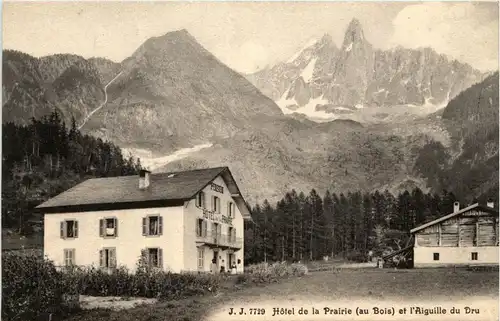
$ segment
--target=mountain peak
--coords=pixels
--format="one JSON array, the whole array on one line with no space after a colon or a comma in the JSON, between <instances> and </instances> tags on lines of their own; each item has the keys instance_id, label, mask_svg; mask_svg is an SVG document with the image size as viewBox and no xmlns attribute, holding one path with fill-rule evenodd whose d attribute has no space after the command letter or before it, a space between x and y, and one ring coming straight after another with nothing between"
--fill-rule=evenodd
<instances>
[{"instance_id":1,"label":"mountain peak","mask_svg":"<svg viewBox=\"0 0 500 321\"><path fill-rule=\"evenodd\" d=\"M152 37L148 39L136 50L132 56L126 59L127 60L131 59L135 61L146 54L158 55L162 52L167 52L172 55L176 52L181 55L183 51L189 50L187 48L191 51L205 52L206 51L186 29L181 29L179 30L171 31L161 36Z\"/></svg>"},{"instance_id":2,"label":"mountain peak","mask_svg":"<svg viewBox=\"0 0 500 321\"><path fill-rule=\"evenodd\" d=\"M346 31L343 44L343 47L348 47L353 45L351 44L358 44L366 41L365 40L363 29L361 24L359 20L355 18L353 18L349 24Z\"/></svg>"},{"instance_id":3,"label":"mountain peak","mask_svg":"<svg viewBox=\"0 0 500 321\"><path fill-rule=\"evenodd\" d=\"M196 41L194 37L189 33L187 29L179 29L181 30L176 30L168 32L162 36L158 37L156 37L156 39L161 40L194 40Z\"/></svg>"},{"instance_id":4,"label":"mountain peak","mask_svg":"<svg viewBox=\"0 0 500 321\"><path fill-rule=\"evenodd\" d=\"M348 26L348 30L355 29L362 29L362 26L360 22L357 18L353 18L350 22Z\"/></svg>"}]
</instances>

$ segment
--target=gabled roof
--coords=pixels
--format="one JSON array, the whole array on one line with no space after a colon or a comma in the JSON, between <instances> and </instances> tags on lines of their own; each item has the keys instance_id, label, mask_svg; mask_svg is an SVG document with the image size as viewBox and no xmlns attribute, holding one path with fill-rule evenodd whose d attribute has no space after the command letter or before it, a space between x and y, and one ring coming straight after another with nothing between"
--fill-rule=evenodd
<instances>
[{"instance_id":1,"label":"gabled roof","mask_svg":"<svg viewBox=\"0 0 500 321\"><path fill-rule=\"evenodd\" d=\"M216 178L222 176L240 211L245 219L251 219L250 211L228 167L218 167L177 172L159 173L150 174L150 184L148 188L143 190L139 189L139 175L89 179L60 194L36 207L37 210L46 213L77 212L96 210L174 206L181 206L186 201L190 200Z\"/></svg>"},{"instance_id":2,"label":"gabled roof","mask_svg":"<svg viewBox=\"0 0 500 321\"><path fill-rule=\"evenodd\" d=\"M458 211L450 214L422 225L411 230L410 231L412 234L420 230L447 220L473 209L481 210L490 213L498 215L499 213L497 209L490 207L480 205L478 203L471 205Z\"/></svg>"}]
</instances>

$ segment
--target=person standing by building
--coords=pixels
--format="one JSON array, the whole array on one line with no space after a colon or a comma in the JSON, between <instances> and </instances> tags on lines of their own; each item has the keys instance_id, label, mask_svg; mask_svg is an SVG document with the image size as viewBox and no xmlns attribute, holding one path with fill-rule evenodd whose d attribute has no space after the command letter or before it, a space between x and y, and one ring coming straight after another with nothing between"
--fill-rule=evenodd
<instances>
[{"instance_id":1,"label":"person standing by building","mask_svg":"<svg viewBox=\"0 0 500 321\"><path fill-rule=\"evenodd\" d=\"M214 274L218 273L216 261L215 257L212 261L210 272L213 274Z\"/></svg>"}]
</instances>

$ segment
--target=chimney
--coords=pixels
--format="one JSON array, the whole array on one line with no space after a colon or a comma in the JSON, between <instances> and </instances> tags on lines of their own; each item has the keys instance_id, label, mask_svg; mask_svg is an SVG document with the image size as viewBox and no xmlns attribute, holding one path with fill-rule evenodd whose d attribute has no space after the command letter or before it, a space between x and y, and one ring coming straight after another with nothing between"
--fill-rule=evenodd
<instances>
[{"instance_id":1,"label":"chimney","mask_svg":"<svg viewBox=\"0 0 500 321\"><path fill-rule=\"evenodd\" d=\"M454 204L454 208L453 212L455 213L459 211L460 209L460 205L458 201L455 201Z\"/></svg>"},{"instance_id":2,"label":"chimney","mask_svg":"<svg viewBox=\"0 0 500 321\"><path fill-rule=\"evenodd\" d=\"M492 208L494 208L494 202L492 201L488 201L487 203L487 207Z\"/></svg>"},{"instance_id":3,"label":"chimney","mask_svg":"<svg viewBox=\"0 0 500 321\"><path fill-rule=\"evenodd\" d=\"M139 189L143 190L147 189L150 185L150 174L152 173L146 170L140 170L139 177Z\"/></svg>"}]
</instances>

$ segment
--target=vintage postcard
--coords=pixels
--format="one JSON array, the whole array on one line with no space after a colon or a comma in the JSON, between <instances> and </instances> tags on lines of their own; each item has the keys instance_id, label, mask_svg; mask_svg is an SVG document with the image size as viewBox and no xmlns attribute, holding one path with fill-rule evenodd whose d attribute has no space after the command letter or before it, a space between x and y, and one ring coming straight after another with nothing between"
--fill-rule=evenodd
<instances>
[{"instance_id":1,"label":"vintage postcard","mask_svg":"<svg viewBox=\"0 0 500 321\"><path fill-rule=\"evenodd\" d=\"M103 1L31 2L4 1L2 7L2 320L101 321L346 320L499 320L499 2L392 2L322 1L318 2L186 1Z\"/></svg>"}]
</instances>

